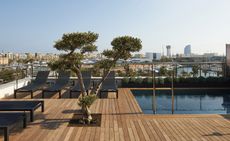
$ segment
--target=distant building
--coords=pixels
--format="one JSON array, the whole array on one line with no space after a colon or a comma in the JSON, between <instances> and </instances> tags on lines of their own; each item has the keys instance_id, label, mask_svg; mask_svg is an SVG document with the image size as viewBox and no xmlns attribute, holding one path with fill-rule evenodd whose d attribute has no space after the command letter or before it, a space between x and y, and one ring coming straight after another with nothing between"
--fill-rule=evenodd
<instances>
[{"instance_id":1,"label":"distant building","mask_svg":"<svg viewBox=\"0 0 230 141\"><path fill-rule=\"evenodd\" d=\"M14 59L14 54L9 52L8 51L7 56L8 58L12 60Z\"/></svg>"},{"instance_id":2,"label":"distant building","mask_svg":"<svg viewBox=\"0 0 230 141\"><path fill-rule=\"evenodd\" d=\"M171 57L171 46L169 45L166 46L167 52L167 57Z\"/></svg>"},{"instance_id":3,"label":"distant building","mask_svg":"<svg viewBox=\"0 0 230 141\"><path fill-rule=\"evenodd\" d=\"M153 58L153 53L151 52L146 52L145 55L145 57L152 60Z\"/></svg>"},{"instance_id":4,"label":"distant building","mask_svg":"<svg viewBox=\"0 0 230 141\"><path fill-rule=\"evenodd\" d=\"M160 60L161 58L161 53L160 53L146 52L145 56L147 59L156 60Z\"/></svg>"},{"instance_id":5,"label":"distant building","mask_svg":"<svg viewBox=\"0 0 230 141\"><path fill-rule=\"evenodd\" d=\"M226 44L226 57L227 71L227 75L230 76L230 44Z\"/></svg>"},{"instance_id":6,"label":"distant building","mask_svg":"<svg viewBox=\"0 0 230 141\"><path fill-rule=\"evenodd\" d=\"M230 44L227 44L226 47L226 57L227 65L230 66Z\"/></svg>"},{"instance_id":7,"label":"distant building","mask_svg":"<svg viewBox=\"0 0 230 141\"><path fill-rule=\"evenodd\" d=\"M185 45L184 52L184 56L188 56L187 57L191 56L191 45L187 45L186 47Z\"/></svg>"},{"instance_id":8,"label":"distant building","mask_svg":"<svg viewBox=\"0 0 230 141\"><path fill-rule=\"evenodd\" d=\"M144 54L135 54L134 53L133 58L144 58Z\"/></svg>"},{"instance_id":9,"label":"distant building","mask_svg":"<svg viewBox=\"0 0 230 141\"><path fill-rule=\"evenodd\" d=\"M35 58L35 54L29 53L25 53L25 54L27 57L27 59L34 59Z\"/></svg>"},{"instance_id":10,"label":"distant building","mask_svg":"<svg viewBox=\"0 0 230 141\"><path fill-rule=\"evenodd\" d=\"M205 53L204 52L203 57L211 57L218 56L218 53Z\"/></svg>"},{"instance_id":11,"label":"distant building","mask_svg":"<svg viewBox=\"0 0 230 141\"><path fill-rule=\"evenodd\" d=\"M7 65L9 62L9 58L7 57L7 53L6 55L4 54L0 54L0 65Z\"/></svg>"}]
</instances>

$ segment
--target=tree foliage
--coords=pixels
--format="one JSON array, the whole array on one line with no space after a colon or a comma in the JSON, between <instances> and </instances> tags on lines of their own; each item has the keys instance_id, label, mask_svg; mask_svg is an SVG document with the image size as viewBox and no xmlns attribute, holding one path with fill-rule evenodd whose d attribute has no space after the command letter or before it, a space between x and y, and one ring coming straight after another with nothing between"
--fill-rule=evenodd
<instances>
[{"instance_id":1,"label":"tree foliage","mask_svg":"<svg viewBox=\"0 0 230 141\"><path fill-rule=\"evenodd\" d=\"M71 33L63 34L62 38L56 41L54 47L58 50L66 51L67 52L71 51L80 50L81 53L96 51L97 47L94 44L95 42L98 38L98 34L91 32L73 32L75 33Z\"/></svg>"},{"instance_id":2,"label":"tree foliage","mask_svg":"<svg viewBox=\"0 0 230 141\"><path fill-rule=\"evenodd\" d=\"M139 38L135 38L130 36L120 36L122 37L118 37L114 38L112 42L111 41L112 49L110 49L104 50L102 54L106 57L106 59L99 61L97 65L100 67L98 68L103 68L104 70L104 72L108 72L111 68L115 66L117 61L120 59L122 59L126 60L131 57L131 53L134 52L140 51L142 47L141 41Z\"/></svg>"},{"instance_id":3,"label":"tree foliage","mask_svg":"<svg viewBox=\"0 0 230 141\"><path fill-rule=\"evenodd\" d=\"M166 76L168 73L168 71L165 66L161 66L163 67L160 67L159 74L163 76Z\"/></svg>"},{"instance_id":4,"label":"tree foliage","mask_svg":"<svg viewBox=\"0 0 230 141\"><path fill-rule=\"evenodd\" d=\"M103 53L104 57L105 55L106 57L117 61L118 59L122 59L126 60L131 57L131 53L134 52L140 51L142 47L141 40L139 38L135 38L130 36L123 36L115 38L114 38L112 42L111 41L112 49L110 50L105 50Z\"/></svg>"},{"instance_id":5,"label":"tree foliage","mask_svg":"<svg viewBox=\"0 0 230 141\"><path fill-rule=\"evenodd\" d=\"M68 53L60 55L59 60L50 63L51 68L55 68L70 69L75 72L77 73L77 69L80 73L81 66L82 64L81 62L84 58L84 54L87 53L94 52L92 51L97 51L97 46L94 45L94 44L98 38L98 34L91 32L75 32L71 33L63 34L62 38L56 41L54 47L55 48L58 50L64 51Z\"/></svg>"},{"instance_id":6,"label":"tree foliage","mask_svg":"<svg viewBox=\"0 0 230 141\"><path fill-rule=\"evenodd\" d=\"M82 106L90 108L90 107L97 98L97 96L95 95L86 95L88 96L80 97L79 100L79 104L78 102L79 106Z\"/></svg>"},{"instance_id":7,"label":"tree foliage","mask_svg":"<svg viewBox=\"0 0 230 141\"><path fill-rule=\"evenodd\" d=\"M48 63L48 65L51 69L52 70L74 70L74 66L79 66L79 68L82 64L81 60L83 60L84 56L82 54L78 53L74 53L76 52L69 54L62 54L60 55L58 60L52 61Z\"/></svg>"}]
</instances>

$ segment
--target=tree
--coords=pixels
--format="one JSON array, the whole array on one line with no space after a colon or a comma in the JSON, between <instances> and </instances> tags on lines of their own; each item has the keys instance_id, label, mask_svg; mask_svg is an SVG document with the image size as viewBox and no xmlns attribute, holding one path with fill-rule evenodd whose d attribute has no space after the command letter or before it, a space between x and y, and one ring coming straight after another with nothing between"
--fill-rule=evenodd
<instances>
[{"instance_id":1,"label":"tree","mask_svg":"<svg viewBox=\"0 0 230 141\"><path fill-rule=\"evenodd\" d=\"M163 67L160 67L159 74L163 76L167 75L167 70L165 66L161 66Z\"/></svg>"},{"instance_id":2,"label":"tree","mask_svg":"<svg viewBox=\"0 0 230 141\"><path fill-rule=\"evenodd\" d=\"M194 65L192 68L192 73L193 77L197 76L199 70L199 66L198 65Z\"/></svg>"},{"instance_id":3,"label":"tree","mask_svg":"<svg viewBox=\"0 0 230 141\"><path fill-rule=\"evenodd\" d=\"M131 53L134 52L140 51L142 47L141 41L139 38L135 38L130 36L120 36L122 37L118 37L114 38L112 42L111 41L112 49L110 49L104 50L102 54L107 58L100 61L97 63L98 69L103 69L103 73L101 81L97 84L91 92L94 93L96 93L99 88L100 88L102 83L106 78L113 67L115 67L116 63L119 59L123 59L126 60L131 57Z\"/></svg>"},{"instance_id":4,"label":"tree","mask_svg":"<svg viewBox=\"0 0 230 141\"><path fill-rule=\"evenodd\" d=\"M162 56L160 60L160 62L171 62L172 60L173 59L168 57Z\"/></svg>"},{"instance_id":5,"label":"tree","mask_svg":"<svg viewBox=\"0 0 230 141\"><path fill-rule=\"evenodd\" d=\"M183 77L188 77L189 75L189 73L183 70L181 73Z\"/></svg>"},{"instance_id":6,"label":"tree","mask_svg":"<svg viewBox=\"0 0 230 141\"><path fill-rule=\"evenodd\" d=\"M206 78L208 71L206 68L202 70Z\"/></svg>"},{"instance_id":7,"label":"tree","mask_svg":"<svg viewBox=\"0 0 230 141\"><path fill-rule=\"evenodd\" d=\"M131 76L129 75L130 69L129 64L125 63L124 65L124 69L127 76Z\"/></svg>"},{"instance_id":8,"label":"tree","mask_svg":"<svg viewBox=\"0 0 230 141\"><path fill-rule=\"evenodd\" d=\"M92 51L97 51L97 46L94 45L94 44L98 38L98 34L91 32L73 32L75 33L71 33L63 34L62 38L56 41L54 47L58 50L66 52L66 54L62 54L57 61L52 62L48 65L53 69L66 70L70 70L75 73L77 75L81 90L82 94L82 97L85 97L83 101L90 101L90 103L84 104L80 103L82 110L83 114L85 115L89 122L92 120L91 112L89 110L90 105L92 104L95 99L94 97L90 96L86 96L86 92L82 77L81 70L82 63L80 62L84 59L84 55L87 53L94 52Z\"/></svg>"},{"instance_id":9,"label":"tree","mask_svg":"<svg viewBox=\"0 0 230 141\"><path fill-rule=\"evenodd\" d=\"M75 72L78 78L82 94L84 98L79 100L82 100L87 103L84 104L80 101L79 105L81 105L83 114L87 116L86 117L88 121L88 124L92 118L91 113L89 110L90 105L92 104L95 99L92 95L97 94L98 87L99 89L101 85L101 84L105 79L109 73L112 67L116 65L117 60L121 59L125 59L125 60L131 57L131 53L134 52L138 51L142 48L141 41L140 39L131 37L129 36L124 36L115 38L111 43L112 47L112 49L103 51L103 55L107 57L108 58L100 61L95 65L94 64L94 69L103 69L103 75L102 79L97 85L91 92L89 96L86 96L86 93L81 73L81 67L82 63L81 62L84 58L85 53L89 53L97 50L97 48L94 44L98 37L98 34L96 34L92 32L84 32L82 33L79 32L75 33L63 34L62 38L55 43L54 47L58 50L64 51L67 53L60 55L60 59L54 62L50 63L50 66L54 69L69 69L74 72ZM87 102L90 101L89 103Z\"/></svg>"}]
</instances>

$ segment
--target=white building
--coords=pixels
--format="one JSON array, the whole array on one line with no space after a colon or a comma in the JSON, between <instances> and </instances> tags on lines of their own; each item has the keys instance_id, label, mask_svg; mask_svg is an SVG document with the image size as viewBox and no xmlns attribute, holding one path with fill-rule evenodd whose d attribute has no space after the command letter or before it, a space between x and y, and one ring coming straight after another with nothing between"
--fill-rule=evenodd
<instances>
[{"instance_id":1,"label":"white building","mask_svg":"<svg viewBox=\"0 0 230 141\"><path fill-rule=\"evenodd\" d=\"M146 52L145 56L147 59L154 60L160 60L161 58L161 53L160 53Z\"/></svg>"}]
</instances>

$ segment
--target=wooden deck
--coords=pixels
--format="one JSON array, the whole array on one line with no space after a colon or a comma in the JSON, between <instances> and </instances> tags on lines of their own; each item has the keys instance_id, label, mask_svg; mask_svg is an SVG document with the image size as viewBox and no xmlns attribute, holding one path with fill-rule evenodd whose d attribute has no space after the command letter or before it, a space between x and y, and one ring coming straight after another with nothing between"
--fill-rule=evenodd
<instances>
[{"instance_id":1,"label":"wooden deck","mask_svg":"<svg viewBox=\"0 0 230 141\"><path fill-rule=\"evenodd\" d=\"M45 99L45 112L41 113L39 109L35 112L35 122L29 123L27 128L22 130L22 128L17 129L10 134L10 140L15 141L86 141L90 140L94 141L98 140L105 141L111 140L118 141L142 141L146 140L159 141L230 141L230 122L227 116L224 117L220 115L144 115L129 89L119 89L119 98L115 100L115 94L109 94L109 98L97 99L91 108L93 113L102 113L102 122L101 127L69 127L68 122L72 117L74 113L77 113L80 108L77 103L77 99L69 99L64 97L63 99L57 99L57 94L49 99ZM1 134L0 140L4 140L3 139Z\"/></svg>"}]
</instances>

